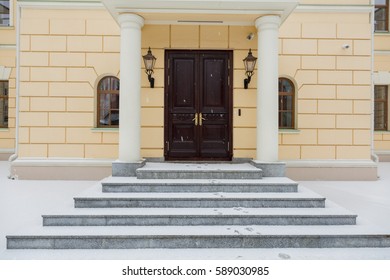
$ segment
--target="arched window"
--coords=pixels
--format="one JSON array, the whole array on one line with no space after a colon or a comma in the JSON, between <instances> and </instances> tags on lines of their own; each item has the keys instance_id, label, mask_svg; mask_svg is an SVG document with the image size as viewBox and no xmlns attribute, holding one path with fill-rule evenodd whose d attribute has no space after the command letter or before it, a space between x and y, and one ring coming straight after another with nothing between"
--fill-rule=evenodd
<instances>
[{"instance_id":1,"label":"arched window","mask_svg":"<svg viewBox=\"0 0 390 280\"><path fill-rule=\"evenodd\" d=\"M279 128L284 129L294 129L295 123L295 88L293 82L286 78L279 78Z\"/></svg>"},{"instance_id":2,"label":"arched window","mask_svg":"<svg viewBox=\"0 0 390 280\"><path fill-rule=\"evenodd\" d=\"M106 76L99 81L97 91L97 104L98 108L97 125L99 127L118 127L119 123L119 88L120 84L119 79L113 76Z\"/></svg>"}]
</instances>

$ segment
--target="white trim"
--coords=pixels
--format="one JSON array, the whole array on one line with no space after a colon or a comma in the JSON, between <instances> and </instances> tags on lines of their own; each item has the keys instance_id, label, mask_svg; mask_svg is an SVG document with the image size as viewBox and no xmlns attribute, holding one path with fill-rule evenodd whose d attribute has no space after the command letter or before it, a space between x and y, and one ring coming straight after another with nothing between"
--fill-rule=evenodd
<instances>
[{"instance_id":1,"label":"white trim","mask_svg":"<svg viewBox=\"0 0 390 280\"><path fill-rule=\"evenodd\" d=\"M390 50L374 50L374 55L390 55Z\"/></svg>"},{"instance_id":2,"label":"white trim","mask_svg":"<svg viewBox=\"0 0 390 280\"><path fill-rule=\"evenodd\" d=\"M171 14L175 15L188 14L228 15L242 15L243 19L237 21L245 22L245 15L253 15L257 18L266 15L279 15L283 21L289 16L298 4L298 0L278 0L274 1L266 0L191 0L184 1L180 0L135 0L131 1L123 0L114 1L110 0L101 0L113 17L117 20L119 15L125 13L132 13L141 15L146 14L150 15L157 14ZM174 15L172 19L167 19L167 21L173 21L176 19ZM154 22L152 18L146 18L147 21ZM160 24L166 21L156 21Z\"/></svg>"},{"instance_id":3,"label":"white trim","mask_svg":"<svg viewBox=\"0 0 390 280\"><path fill-rule=\"evenodd\" d=\"M196 25L203 25L212 26L219 25L240 26L253 26L253 21L218 21L214 22L206 21L202 22L202 21L197 22L193 22L187 21L189 22L174 20L145 20L145 25Z\"/></svg>"},{"instance_id":4,"label":"white trim","mask_svg":"<svg viewBox=\"0 0 390 280\"><path fill-rule=\"evenodd\" d=\"M279 128L279 134L300 134L301 132L301 130L297 129L287 129Z\"/></svg>"},{"instance_id":5,"label":"white trim","mask_svg":"<svg viewBox=\"0 0 390 280\"><path fill-rule=\"evenodd\" d=\"M295 12L300 13L371 13L372 11L372 5L299 5L295 10Z\"/></svg>"},{"instance_id":6,"label":"white trim","mask_svg":"<svg viewBox=\"0 0 390 280\"><path fill-rule=\"evenodd\" d=\"M386 150L375 150L375 153L382 155L390 155L390 151Z\"/></svg>"},{"instance_id":7,"label":"white trim","mask_svg":"<svg viewBox=\"0 0 390 280\"><path fill-rule=\"evenodd\" d=\"M380 72L373 72L372 76L373 78L373 84L376 85L390 85L390 72L378 71Z\"/></svg>"},{"instance_id":8,"label":"white trim","mask_svg":"<svg viewBox=\"0 0 390 280\"><path fill-rule=\"evenodd\" d=\"M0 154L10 154L14 153L15 150L13 149L0 149Z\"/></svg>"},{"instance_id":9,"label":"white trim","mask_svg":"<svg viewBox=\"0 0 390 280\"><path fill-rule=\"evenodd\" d=\"M11 71L12 69L11 68L0 65L0 80L3 81L8 81L10 77Z\"/></svg>"},{"instance_id":10,"label":"white trim","mask_svg":"<svg viewBox=\"0 0 390 280\"><path fill-rule=\"evenodd\" d=\"M15 113L15 148L14 153L10 156L8 160L11 162L17 159L18 158L19 146L19 126L20 94L20 90L19 92L20 86L19 87L20 79L20 26L21 12L21 8L20 3L17 3L16 10L16 79L16 87L15 92L16 90ZM10 169L10 176L12 172Z\"/></svg>"},{"instance_id":11,"label":"white trim","mask_svg":"<svg viewBox=\"0 0 390 280\"><path fill-rule=\"evenodd\" d=\"M336 168L343 167L377 167L377 163L371 160L301 160L297 161L283 161L285 162L287 167L303 167L307 168L332 167Z\"/></svg>"},{"instance_id":12,"label":"white trim","mask_svg":"<svg viewBox=\"0 0 390 280\"><path fill-rule=\"evenodd\" d=\"M79 167L87 166L96 167L94 166L112 167L112 162L116 159L99 160L91 159L47 159L49 158L31 159L19 158L12 162L12 166L25 167L30 167L34 166L41 167L70 167L81 166Z\"/></svg>"},{"instance_id":13,"label":"white trim","mask_svg":"<svg viewBox=\"0 0 390 280\"><path fill-rule=\"evenodd\" d=\"M104 7L105 6L101 3L95 2L70 2L72 1L56 2L53 1L49 2L20 2L19 0L18 5L19 7L27 9L29 8L34 9L82 9L99 8L103 9Z\"/></svg>"},{"instance_id":14,"label":"white trim","mask_svg":"<svg viewBox=\"0 0 390 280\"><path fill-rule=\"evenodd\" d=\"M16 49L16 43L15 45L9 44L5 45L0 45L0 50L3 49L8 49L6 50L11 49Z\"/></svg>"}]
</instances>

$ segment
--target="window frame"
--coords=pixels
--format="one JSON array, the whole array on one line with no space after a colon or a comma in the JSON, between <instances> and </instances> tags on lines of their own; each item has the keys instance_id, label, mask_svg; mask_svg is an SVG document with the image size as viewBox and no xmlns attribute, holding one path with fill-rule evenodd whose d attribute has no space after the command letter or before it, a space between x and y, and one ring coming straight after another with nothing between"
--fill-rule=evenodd
<instances>
[{"instance_id":1,"label":"window frame","mask_svg":"<svg viewBox=\"0 0 390 280\"><path fill-rule=\"evenodd\" d=\"M100 87L101 84L104 80L109 78L109 79L113 78L117 80L120 84L120 80L118 77L111 75L107 75L109 76L105 76L100 79L97 85L97 110L96 127L100 129L109 128L118 128L119 126L119 102L118 104L118 108L114 110L118 112L118 125L109 124L107 125L103 125L100 123L101 103L101 95L104 94L117 94L119 98L119 96L120 90L111 89L107 90L101 90ZM110 115L113 110L111 106L110 104ZM111 123L111 117L110 119L109 117L110 121Z\"/></svg>"},{"instance_id":2,"label":"window frame","mask_svg":"<svg viewBox=\"0 0 390 280\"><path fill-rule=\"evenodd\" d=\"M389 86L387 85L376 85L373 87L384 87L385 89L385 98L383 99L377 99L375 95L374 97L374 131L387 131L388 129L388 112L389 90ZM384 104L384 129L377 129L376 116L376 112L375 107L376 109L376 103L380 103L379 102Z\"/></svg>"},{"instance_id":3,"label":"window frame","mask_svg":"<svg viewBox=\"0 0 390 280\"><path fill-rule=\"evenodd\" d=\"M375 27L376 25L374 24L374 32L377 33L384 33L389 32L389 3L390 1L388 0L386 0L386 4L384 5L379 5L375 4L374 19L375 22L375 17L376 9L383 8L385 9L385 16L386 14L385 23L385 30L377 30Z\"/></svg>"},{"instance_id":4,"label":"window frame","mask_svg":"<svg viewBox=\"0 0 390 280\"><path fill-rule=\"evenodd\" d=\"M7 121L7 125L2 125L0 122L0 129L4 129L9 128L9 81L7 80L0 80L0 83L7 83L7 94L3 96L4 95L0 95L0 99L7 100L7 112L4 113L6 113ZM0 115L1 118L5 118L5 116L4 115Z\"/></svg>"},{"instance_id":5,"label":"window frame","mask_svg":"<svg viewBox=\"0 0 390 280\"><path fill-rule=\"evenodd\" d=\"M290 79L286 77L279 77L278 82L278 128L281 129L295 129L296 121L295 122L296 117L295 116L296 112L295 91L295 87L296 89L294 82ZM290 110L281 110L280 107L280 97L282 96L291 96L292 104L292 109ZM291 126L281 126L281 113L283 113L284 112L291 112ZM292 91L290 92L286 92L280 91L279 84L281 80L285 80L290 84Z\"/></svg>"}]
</instances>

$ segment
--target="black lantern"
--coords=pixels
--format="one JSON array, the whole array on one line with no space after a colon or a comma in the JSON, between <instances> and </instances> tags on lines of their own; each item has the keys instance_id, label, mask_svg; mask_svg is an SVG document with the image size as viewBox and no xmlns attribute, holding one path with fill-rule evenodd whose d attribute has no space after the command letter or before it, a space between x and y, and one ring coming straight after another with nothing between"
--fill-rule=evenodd
<instances>
[{"instance_id":1,"label":"black lantern","mask_svg":"<svg viewBox=\"0 0 390 280\"><path fill-rule=\"evenodd\" d=\"M257 58L252 55L251 49L250 48L247 57L244 59L243 60L245 68L245 74L247 77L248 78L244 79L244 88L247 89L253 75L253 71L254 71L257 59Z\"/></svg>"},{"instance_id":2,"label":"black lantern","mask_svg":"<svg viewBox=\"0 0 390 280\"><path fill-rule=\"evenodd\" d=\"M145 71L148 76L148 79L150 83L150 87L153 88L154 88L154 80L155 80L152 76L152 75L154 72L153 70L155 65L156 59L155 55L154 57L151 50L149 46L149 48L147 54L143 56L143 58L145 66Z\"/></svg>"}]
</instances>

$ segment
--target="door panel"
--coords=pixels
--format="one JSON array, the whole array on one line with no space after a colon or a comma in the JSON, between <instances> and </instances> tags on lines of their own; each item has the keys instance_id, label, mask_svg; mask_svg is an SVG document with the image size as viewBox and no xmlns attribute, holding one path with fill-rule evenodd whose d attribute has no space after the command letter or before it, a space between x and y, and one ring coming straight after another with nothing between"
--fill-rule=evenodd
<instances>
[{"instance_id":1,"label":"door panel","mask_svg":"<svg viewBox=\"0 0 390 280\"><path fill-rule=\"evenodd\" d=\"M164 153L167 160L172 159L226 160L230 160L232 156L232 125L232 91L230 87L232 74L232 68L230 64L232 60L232 51L170 51L166 50L166 66L165 115L165 149Z\"/></svg>"},{"instance_id":2,"label":"door panel","mask_svg":"<svg viewBox=\"0 0 390 280\"><path fill-rule=\"evenodd\" d=\"M172 108L176 111L181 112L185 111L184 108L188 109L191 111L195 111L195 96L196 98L195 89L195 72L196 68L195 61L195 57L182 58L180 57L178 58L174 58L173 61L174 65L173 66L174 71L172 77L172 83L173 87L172 94L173 101Z\"/></svg>"}]
</instances>

